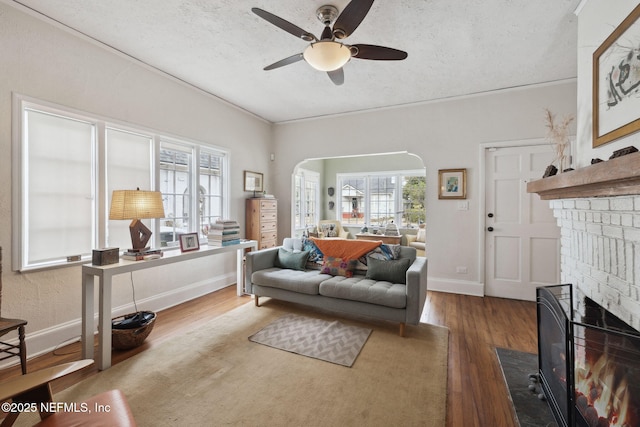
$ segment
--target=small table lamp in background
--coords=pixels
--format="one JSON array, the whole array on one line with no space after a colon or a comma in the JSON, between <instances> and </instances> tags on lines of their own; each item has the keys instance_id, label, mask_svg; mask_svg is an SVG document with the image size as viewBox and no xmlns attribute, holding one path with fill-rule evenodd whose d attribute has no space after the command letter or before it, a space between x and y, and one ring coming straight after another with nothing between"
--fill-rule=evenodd
<instances>
[{"instance_id":1,"label":"small table lamp in background","mask_svg":"<svg viewBox=\"0 0 640 427\"><path fill-rule=\"evenodd\" d=\"M162 199L162 194L157 191L146 191L138 189L136 190L113 190L109 218L111 220L123 220L130 219L132 221L129 227L132 241L132 252L141 252L145 250L152 233L139 219L143 219L164 218L165 216Z\"/></svg>"}]
</instances>

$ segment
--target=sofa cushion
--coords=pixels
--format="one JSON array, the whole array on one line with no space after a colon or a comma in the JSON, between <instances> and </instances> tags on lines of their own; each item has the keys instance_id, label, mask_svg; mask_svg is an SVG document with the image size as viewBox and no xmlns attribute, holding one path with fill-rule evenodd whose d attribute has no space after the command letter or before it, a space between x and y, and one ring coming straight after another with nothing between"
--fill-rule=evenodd
<instances>
[{"instance_id":1,"label":"sofa cushion","mask_svg":"<svg viewBox=\"0 0 640 427\"><path fill-rule=\"evenodd\" d=\"M407 258L392 260L381 260L370 257L368 259L368 269L365 277L368 279L383 281L387 281L393 283L397 283L406 284L406 273L411 264L411 260Z\"/></svg>"},{"instance_id":2,"label":"sofa cushion","mask_svg":"<svg viewBox=\"0 0 640 427\"><path fill-rule=\"evenodd\" d=\"M287 250L291 252L300 252L302 251L303 241L301 238L294 238L288 237L283 239L283 242L282 247Z\"/></svg>"},{"instance_id":3,"label":"sofa cushion","mask_svg":"<svg viewBox=\"0 0 640 427\"><path fill-rule=\"evenodd\" d=\"M323 254L317 246L312 240L307 238L302 238L302 250L310 252L309 253L308 261L307 259L308 264L321 263L323 258Z\"/></svg>"},{"instance_id":4,"label":"sofa cushion","mask_svg":"<svg viewBox=\"0 0 640 427\"><path fill-rule=\"evenodd\" d=\"M252 273L251 278L252 283L258 285L282 289L305 294L316 295L319 293L319 286L322 281L332 278L332 276L325 274L321 274L319 270L305 271L288 269L274 268L259 270Z\"/></svg>"},{"instance_id":5,"label":"sofa cushion","mask_svg":"<svg viewBox=\"0 0 640 427\"><path fill-rule=\"evenodd\" d=\"M360 275L355 275L354 277L348 278L341 276L335 276L327 280L322 281L319 287L319 293L324 296L368 303L394 308L406 308L406 286L401 284L373 280L367 279Z\"/></svg>"},{"instance_id":6,"label":"sofa cushion","mask_svg":"<svg viewBox=\"0 0 640 427\"><path fill-rule=\"evenodd\" d=\"M370 257L382 260L396 259L400 257L401 247L400 245L391 245L383 243L378 247L362 256L358 259L356 265L355 269L363 272L367 270L367 258Z\"/></svg>"},{"instance_id":7,"label":"sofa cushion","mask_svg":"<svg viewBox=\"0 0 640 427\"><path fill-rule=\"evenodd\" d=\"M274 263L275 266L281 268L286 268L296 270L304 270L309 255L309 251L295 252L289 251L283 248L279 248L277 256Z\"/></svg>"},{"instance_id":8,"label":"sofa cushion","mask_svg":"<svg viewBox=\"0 0 640 427\"><path fill-rule=\"evenodd\" d=\"M325 274L329 274L333 276L338 276L353 277L355 265L357 261L355 260L345 260L341 258L328 257L324 259L321 270L321 273Z\"/></svg>"}]
</instances>

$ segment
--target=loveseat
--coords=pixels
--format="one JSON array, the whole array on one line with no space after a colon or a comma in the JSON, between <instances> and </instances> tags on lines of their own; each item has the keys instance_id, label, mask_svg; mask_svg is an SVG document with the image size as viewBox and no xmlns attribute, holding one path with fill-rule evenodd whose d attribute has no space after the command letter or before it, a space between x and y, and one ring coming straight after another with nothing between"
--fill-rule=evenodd
<instances>
[{"instance_id":1,"label":"loveseat","mask_svg":"<svg viewBox=\"0 0 640 427\"><path fill-rule=\"evenodd\" d=\"M396 245L385 245L380 242L338 239L309 239L296 247L283 246L246 253L245 285L247 292L254 295L256 307L260 305L259 297L269 297L337 312L341 312L399 323L399 335L404 336L406 324L415 325L419 323L426 298L427 284L427 258L417 257L415 248ZM349 241L348 247L365 253L357 258L331 256L345 253L332 253L333 247L341 245Z\"/></svg>"}]
</instances>

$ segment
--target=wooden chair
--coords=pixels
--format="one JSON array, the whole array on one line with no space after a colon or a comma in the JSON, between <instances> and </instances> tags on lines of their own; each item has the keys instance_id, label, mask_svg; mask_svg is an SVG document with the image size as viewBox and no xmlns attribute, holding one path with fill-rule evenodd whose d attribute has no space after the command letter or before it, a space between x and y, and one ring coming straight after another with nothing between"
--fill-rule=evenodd
<instances>
[{"instance_id":1,"label":"wooden chair","mask_svg":"<svg viewBox=\"0 0 640 427\"><path fill-rule=\"evenodd\" d=\"M1 341L0 342L0 361L13 357L20 357L22 373L27 374L27 363L25 337L25 326L28 322L26 320L5 318L0 316L0 337L17 330L18 332L19 343L16 345ZM2 247L0 247L0 308L1 306L2 284Z\"/></svg>"},{"instance_id":2,"label":"wooden chair","mask_svg":"<svg viewBox=\"0 0 640 427\"><path fill-rule=\"evenodd\" d=\"M10 379L0 384L0 401L14 404L13 409L9 404L9 410L0 426L11 426L20 414L19 409L31 412L39 411L41 420L35 426L43 427L66 426L80 426L89 425L93 427L128 427L137 425L123 393L118 390L113 390L102 393L82 402L78 402L74 405L70 402L66 408L58 402L54 405L48 405L53 399L50 383L58 379L91 365L94 360L87 359L68 363L47 368Z\"/></svg>"},{"instance_id":3,"label":"wooden chair","mask_svg":"<svg viewBox=\"0 0 640 427\"><path fill-rule=\"evenodd\" d=\"M18 345L0 341L0 355L4 355L0 359L0 361L13 357L19 357L20 359L22 373L23 375L27 373L26 347L25 340L25 327L27 321L19 319L9 319L0 317L0 337L5 335L10 332L18 330L19 341Z\"/></svg>"}]
</instances>

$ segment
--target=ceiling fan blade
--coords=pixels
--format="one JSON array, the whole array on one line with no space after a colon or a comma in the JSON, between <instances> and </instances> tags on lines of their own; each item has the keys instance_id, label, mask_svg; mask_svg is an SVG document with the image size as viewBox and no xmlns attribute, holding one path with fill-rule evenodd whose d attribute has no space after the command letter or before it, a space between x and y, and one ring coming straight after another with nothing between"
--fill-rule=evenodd
<instances>
[{"instance_id":1,"label":"ceiling fan blade","mask_svg":"<svg viewBox=\"0 0 640 427\"><path fill-rule=\"evenodd\" d=\"M336 38L341 39L348 37L349 35L353 33L363 20L372 6L374 0L352 0L344 9L335 22L333 28L333 33Z\"/></svg>"},{"instance_id":2,"label":"ceiling fan blade","mask_svg":"<svg viewBox=\"0 0 640 427\"><path fill-rule=\"evenodd\" d=\"M266 11L259 8L251 8L252 12L274 25L293 35L306 41L312 41L317 40L314 35L287 21L271 13Z\"/></svg>"},{"instance_id":3,"label":"ceiling fan blade","mask_svg":"<svg viewBox=\"0 0 640 427\"><path fill-rule=\"evenodd\" d=\"M344 82L344 72L342 67L336 70L327 72L328 75L332 81L335 85L342 85Z\"/></svg>"},{"instance_id":4,"label":"ceiling fan blade","mask_svg":"<svg viewBox=\"0 0 640 427\"><path fill-rule=\"evenodd\" d=\"M296 54L276 62L272 64L265 67L264 68L265 71L271 70L297 62L303 59L303 54L301 53L297 53L299 54Z\"/></svg>"},{"instance_id":5,"label":"ceiling fan blade","mask_svg":"<svg viewBox=\"0 0 640 427\"><path fill-rule=\"evenodd\" d=\"M364 44L355 44L350 47L357 52L351 56L360 59L377 60L403 60L407 58L408 54L403 51L387 47Z\"/></svg>"}]
</instances>

